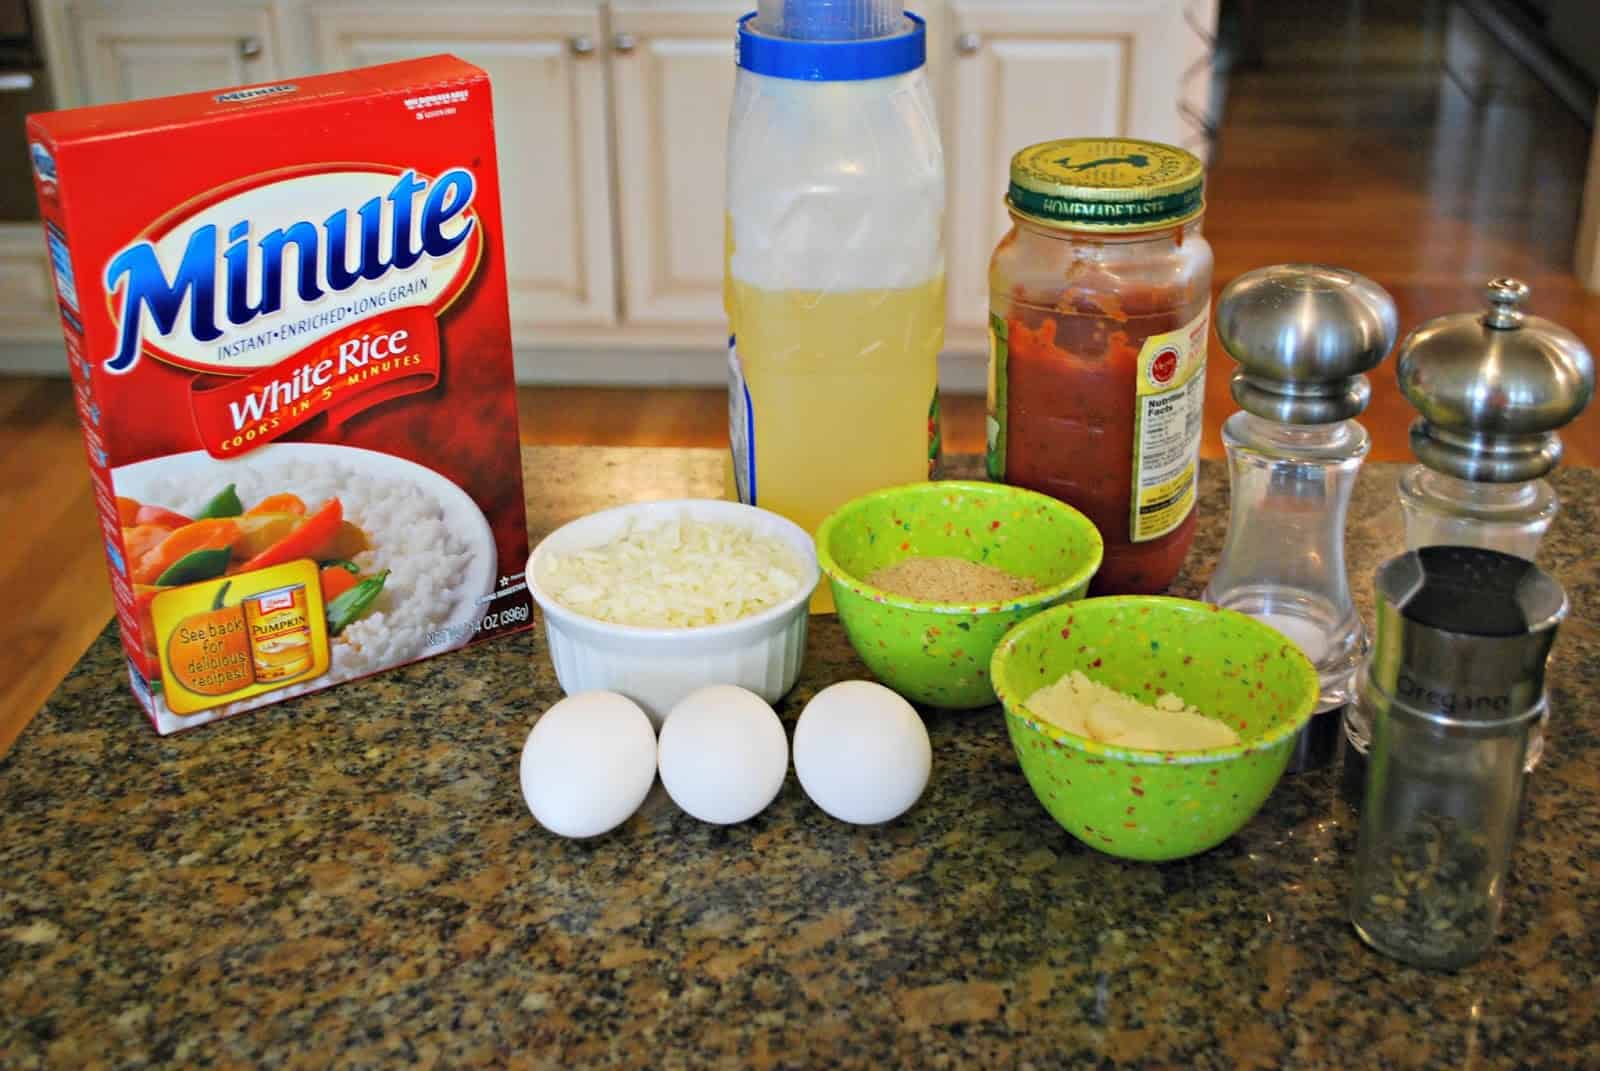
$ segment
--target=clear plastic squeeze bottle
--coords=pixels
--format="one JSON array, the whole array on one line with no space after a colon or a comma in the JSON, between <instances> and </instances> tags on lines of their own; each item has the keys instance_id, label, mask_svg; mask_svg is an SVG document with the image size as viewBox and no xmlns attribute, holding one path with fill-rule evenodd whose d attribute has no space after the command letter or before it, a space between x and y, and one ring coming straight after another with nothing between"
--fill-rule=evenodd
<instances>
[{"instance_id":1,"label":"clear plastic squeeze bottle","mask_svg":"<svg viewBox=\"0 0 1600 1071\"><path fill-rule=\"evenodd\" d=\"M933 101L924 67L926 36L923 21L887 0L765 0L739 23L737 80L729 132L725 301L730 322L729 385L730 495L788 517L812 532L835 507L870 490L928 479L938 450L937 358L944 339L944 167ZM812 609L832 609L825 584Z\"/></svg>"}]
</instances>

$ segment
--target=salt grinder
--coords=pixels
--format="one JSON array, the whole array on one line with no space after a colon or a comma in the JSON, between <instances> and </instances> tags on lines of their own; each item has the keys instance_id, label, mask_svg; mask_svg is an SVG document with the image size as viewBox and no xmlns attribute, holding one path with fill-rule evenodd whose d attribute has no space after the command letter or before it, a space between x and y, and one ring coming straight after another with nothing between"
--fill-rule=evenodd
<instances>
[{"instance_id":1,"label":"salt grinder","mask_svg":"<svg viewBox=\"0 0 1600 1071\"><path fill-rule=\"evenodd\" d=\"M1377 575L1377 638L1372 658L1361 680L1358 704L1372 726L1350 919L1363 940L1383 953L1420 966L1452 968L1474 961L1488 948L1498 924L1525 776L1525 758L1531 732L1546 708L1545 662L1568 604L1560 584L1529 561L1488 549L1430 545L1386 562Z\"/></svg>"},{"instance_id":2,"label":"salt grinder","mask_svg":"<svg viewBox=\"0 0 1600 1071\"><path fill-rule=\"evenodd\" d=\"M1555 467L1563 451L1557 430L1578 417L1594 392L1594 361L1579 339L1565 328L1522 311L1530 289L1518 280L1502 277L1487 284L1488 308L1485 312L1447 315L1423 323L1401 343L1396 364L1400 390L1420 415L1410 429L1411 448L1420 462L1401 475L1399 494L1408 549L1432 545L1478 546L1533 560L1558 508L1557 495L1543 477ZM1358 710L1345 721L1351 744L1358 752L1367 750L1369 729ZM1531 771L1544 752L1543 726L1534 727L1527 761Z\"/></svg>"},{"instance_id":3,"label":"salt grinder","mask_svg":"<svg viewBox=\"0 0 1600 1071\"><path fill-rule=\"evenodd\" d=\"M1372 392L1364 374L1384 360L1398 335L1395 303L1383 289L1359 274L1333 267L1293 264L1256 269L1230 282L1217 305L1217 329L1224 348L1240 366L1232 378L1232 396L1242 408L1226 420L1222 433L1229 461L1230 511L1225 546L1203 597L1206 601L1259 618L1292 639L1315 665L1322 683L1317 707L1290 760L1291 771L1327 765L1337 753L1342 710L1350 700L1353 676L1368 647L1366 633L1350 594L1344 555L1346 513L1359 469L1371 446L1367 430L1353 418L1365 410Z\"/></svg>"}]
</instances>

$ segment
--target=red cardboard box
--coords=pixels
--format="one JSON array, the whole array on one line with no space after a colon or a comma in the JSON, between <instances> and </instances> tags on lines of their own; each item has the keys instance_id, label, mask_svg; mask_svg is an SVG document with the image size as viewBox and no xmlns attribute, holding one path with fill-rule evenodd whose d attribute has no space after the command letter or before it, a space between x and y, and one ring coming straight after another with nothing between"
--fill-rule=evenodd
<instances>
[{"instance_id":1,"label":"red cardboard box","mask_svg":"<svg viewBox=\"0 0 1600 1071\"><path fill-rule=\"evenodd\" d=\"M27 123L37 187L133 692L163 735L528 626L532 607L522 576L527 548L490 88L486 74L452 57L440 56L284 83L36 115Z\"/></svg>"}]
</instances>

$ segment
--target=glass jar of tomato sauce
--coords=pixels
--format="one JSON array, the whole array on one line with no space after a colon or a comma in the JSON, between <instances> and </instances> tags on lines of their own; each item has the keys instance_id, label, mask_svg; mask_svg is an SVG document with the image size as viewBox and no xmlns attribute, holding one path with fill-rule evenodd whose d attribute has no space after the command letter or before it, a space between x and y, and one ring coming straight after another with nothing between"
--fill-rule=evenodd
<instances>
[{"instance_id":1,"label":"glass jar of tomato sauce","mask_svg":"<svg viewBox=\"0 0 1600 1071\"><path fill-rule=\"evenodd\" d=\"M1030 146L1013 157L1007 206L1015 225L999 244L991 260L991 340L987 453L990 478L1047 493L1083 511L1105 538L1105 560L1090 589L1093 595L1163 591L1177 575L1193 539L1213 253L1201 233L1204 167L1194 155L1164 144L1128 139L1066 139Z\"/></svg>"}]
</instances>

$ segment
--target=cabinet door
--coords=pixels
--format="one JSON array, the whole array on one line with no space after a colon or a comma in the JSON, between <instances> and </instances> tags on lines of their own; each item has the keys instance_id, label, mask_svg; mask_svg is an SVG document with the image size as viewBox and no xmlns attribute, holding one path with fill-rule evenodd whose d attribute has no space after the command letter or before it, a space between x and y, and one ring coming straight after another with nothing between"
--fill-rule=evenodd
<instances>
[{"instance_id":1,"label":"cabinet door","mask_svg":"<svg viewBox=\"0 0 1600 1071\"><path fill-rule=\"evenodd\" d=\"M714 342L724 331L723 293L725 146L735 71L734 42L737 18L754 4L651 3L645 0L612 3L612 66L618 155L626 164L617 171L625 319L636 326L703 328L705 341Z\"/></svg>"},{"instance_id":2,"label":"cabinet door","mask_svg":"<svg viewBox=\"0 0 1600 1071\"><path fill-rule=\"evenodd\" d=\"M1187 145L1194 140L1195 121L1185 115L1196 95L1186 86L1186 72L1199 55L1210 72L1204 23L1194 20L1191 6L1214 18L1210 0L1128 0L1119 4L1085 3L987 5L958 2L951 4L947 62L946 149L950 177L949 320L953 330L977 331L987 323L989 254L1009 224L1004 207L1011 155L1028 144L1061 137L1124 135Z\"/></svg>"},{"instance_id":3,"label":"cabinet door","mask_svg":"<svg viewBox=\"0 0 1600 1071\"><path fill-rule=\"evenodd\" d=\"M555 11L534 9L522 4L452 5L445 19L435 5L389 5L380 12L365 4L358 6L319 5L310 11L320 70L334 70L447 52L484 68L491 78L495 108L505 247L513 331L518 342L537 342L543 329L613 325L616 311L612 250L612 221L601 22L598 6L567 6Z\"/></svg>"},{"instance_id":4,"label":"cabinet door","mask_svg":"<svg viewBox=\"0 0 1600 1071\"><path fill-rule=\"evenodd\" d=\"M76 75L63 86L77 97L69 103L97 104L183 93L271 80L281 75L273 5L195 4L184 6L143 2L73 3L66 5L60 16L75 53Z\"/></svg>"},{"instance_id":5,"label":"cabinet door","mask_svg":"<svg viewBox=\"0 0 1600 1071\"><path fill-rule=\"evenodd\" d=\"M0 293L5 297L0 302L0 338L7 342L28 341L60 343L61 335L54 271L37 224L0 224ZM57 355L50 370L57 371L63 366Z\"/></svg>"}]
</instances>

